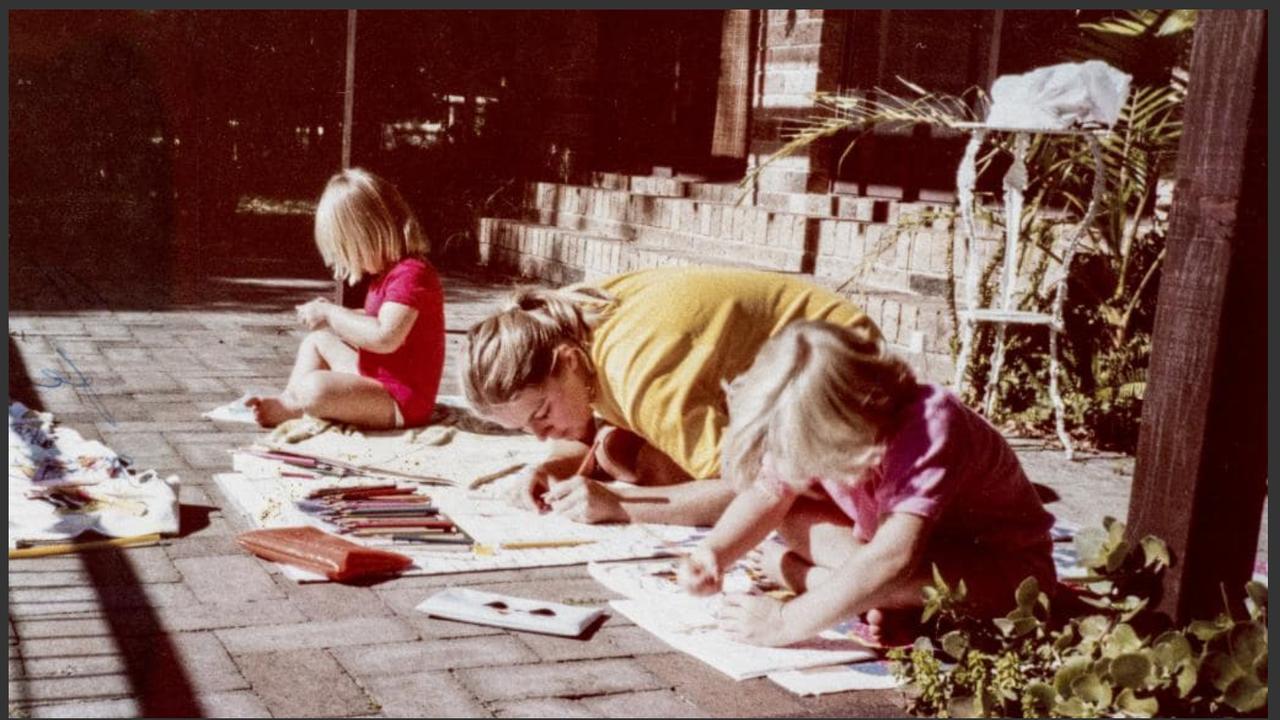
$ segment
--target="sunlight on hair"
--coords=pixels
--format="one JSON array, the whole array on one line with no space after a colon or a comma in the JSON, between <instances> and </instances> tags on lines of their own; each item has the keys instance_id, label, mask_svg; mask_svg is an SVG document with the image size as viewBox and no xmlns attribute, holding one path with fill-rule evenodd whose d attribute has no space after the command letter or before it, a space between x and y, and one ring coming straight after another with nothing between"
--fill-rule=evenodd
<instances>
[{"instance_id":1,"label":"sunlight on hair","mask_svg":"<svg viewBox=\"0 0 1280 720\"><path fill-rule=\"evenodd\" d=\"M858 330L823 322L797 321L790 324L762 347L750 369L725 386L730 418L723 445L723 474L739 491L755 482L767 453L780 479L800 489L813 477L857 476L880 459L884 437L896 415L914 396L916 379L906 362L886 352L883 342L871 340Z\"/></svg>"}]
</instances>

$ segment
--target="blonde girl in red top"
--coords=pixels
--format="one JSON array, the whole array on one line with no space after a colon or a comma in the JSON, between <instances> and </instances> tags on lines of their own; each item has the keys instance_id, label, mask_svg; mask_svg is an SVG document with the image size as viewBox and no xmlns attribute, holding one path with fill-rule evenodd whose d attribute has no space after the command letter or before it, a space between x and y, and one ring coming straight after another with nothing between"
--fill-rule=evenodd
<instances>
[{"instance_id":1,"label":"blonde girl in red top","mask_svg":"<svg viewBox=\"0 0 1280 720\"><path fill-rule=\"evenodd\" d=\"M426 424L433 409L443 367L445 342L442 288L437 274L425 256L430 246L414 215L393 185L366 170L348 169L331 177L315 211L315 241L326 265L334 270L335 279L354 285L366 275L374 276L362 311L342 307L320 297L297 307L298 318L311 331L304 339L286 387L279 396L252 397L248 401L260 425L270 427L305 414L376 430Z\"/></svg>"}]
</instances>

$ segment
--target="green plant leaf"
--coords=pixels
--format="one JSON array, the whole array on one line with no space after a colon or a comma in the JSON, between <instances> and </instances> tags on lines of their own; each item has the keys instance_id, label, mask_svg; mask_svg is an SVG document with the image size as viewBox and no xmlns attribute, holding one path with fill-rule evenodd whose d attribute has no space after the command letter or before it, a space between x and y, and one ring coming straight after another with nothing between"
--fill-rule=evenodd
<instances>
[{"instance_id":1,"label":"green plant leaf","mask_svg":"<svg viewBox=\"0 0 1280 720\"><path fill-rule=\"evenodd\" d=\"M1252 667L1257 658L1266 654L1268 642L1266 628L1257 622L1242 622L1236 624L1229 634L1228 638L1233 658L1237 664L1243 667Z\"/></svg>"},{"instance_id":2,"label":"green plant leaf","mask_svg":"<svg viewBox=\"0 0 1280 720\"><path fill-rule=\"evenodd\" d=\"M1107 536L1105 532L1097 528L1084 528L1073 538L1073 543L1080 561L1088 568L1095 568L1104 564L1106 559L1105 550L1107 543Z\"/></svg>"},{"instance_id":3,"label":"green plant leaf","mask_svg":"<svg viewBox=\"0 0 1280 720\"><path fill-rule=\"evenodd\" d=\"M1082 639L1089 640L1099 640L1107 631L1110 624L1107 618L1102 615L1090 615L1078 621L1078 626Z\"/></svg>"},{"instance_id":4,"label":"green plant leaf","mask_svg":"<svg viewBox=\"0 0 1280 720\"><path fill-rule=\"evenodd\" d=\"M1003 636L1008 637L1014 633L1015 627L1015 621L1005 618L994 618L991 620Z\"/></svg>"},{"instance_id":5,"label":"green plant leaf","mask_svg":"<svg viewBox=\"0 0 1280 720\"><path fill-rule=\"evenodd\" d=\"M1253 666L1255 677L1264 682L1268 679L1268 653L1264 653L1256 659Z\"/></svg>"},{"instance_id":6,"label":"green plant leaf","mask_svg":"<svg viewBox=\"0 0 1280 720\"><path fill-rule=\"evenodd\" d=\"M1039 583L1034 576L1028 576L1019 585L1015 593L1015 597L1018 607L1029 611L1035 603L1040 593Z\"/></svg>"},{"instance_id":7,"label":"green plant leaf","mask_svg":"<svg viewBox=\"0 0 1280 720\"><path fill-rule=\"evenodd\" d=\"M935 585L942 593L946 594L950 593L950 586L944 579L938 567L935 562L932 566L933 581Z\"/></svg>"},{"instance_id":8,"label":"green plant leaf","mask_svg":"<svg viewBox=\"0 0 1280 720\"><path fill-rule=\"evenodd\" d=\"M1045 682L1036 681L1027 684L1023 691L1022 699L1024 704L1033 716L1047 716L1057 700L1057 694L1054 688Z\"/></svg>"},{"instance_id":9,"label":"green plant leaf","mask_svg":"<svg viewBox=\"0 0 1280 720\"><path fill-rule=\"evenodd\" d=\"M1205 656L1200 666L1200 675L1217 689L1223 691L1235 680L1244 675L1244 671L1229 654L1221 652L1212 652Z\"/></svg>"},{"instance_id":10,"label":"green plant leaf","mask_svg":"<svg viewBox=\"0 0 1280 720\"><path fill-rule=\"evenodd\" d=\"M1150 678L1152 670L1152 663L1144 654L1132 652L1119 655L1112 660L1110 670L1110 675L1114 682L1121 687L1141 689L1146 687Z\"/></svg>"},{"instance_id":11,"label":"green plant leaf","mask_svg":"<svg viewBox=\"0 0 1280 720\"><path fill-rule=\"evenodd\" d=\"M1103 519L1103 526L1107 533L1109 542L1114 545L1123 539L1125 528L1124 524L1112 516L1105 516Z\"/></svg>"},{"instance_id":12,"label":"green plant leaf","mask_svg":"<svg viewBox=\"0 0 1280 720\"><path fill-rule=\"evenodd\" d=\"M1140 541L1144 556L1144 566L1149 567L1163 568L1169 566L1171 561L1167 545L1160 539L1152 535L1147 535Z\"/></svg>"},{"instance_id":13,"label":"green plant leaf","mask_svg":"<svg viewBox=\"0 0 1280 720\"><path fill-rule=\"evenodd\" d=\"M1192 649L1190 643L1182 633L1175 631L1168 631L1157 638L1152 647L1152 657L1156 665L1164 669L1173 669L1192 658Z\"/></svg>"},{"instance_id":14,"label":"green plant leaf","mask_svg":"<svg viewBox=\"0 0 1280 720\"><path fill-rule=\"evenodd\" d=\"M1058 633L1054 636L1053 648L1060 652L1072 646L1076 638L1073 625L1067 625Z\"/></svg>"},{"instance_id":15,"label":"green plant leaf","mask_svg":"<svg viewBox=\"0 0 1280 720\"><path fill-rule=\"evenodd\" d=\"M1138 698L1130 687L1120 692L1116 699L1116 706L1128 715L1135 717L1154 717L1159 710L1159 703L1155 697Z\"/></svg>"},{"instance_id":16,"label":"green plant leaf","mask_svg":"<svg viewBox=\"0 0 1280 720\"><path fill-rule=\"evenodd\" d=\"M1188 627L1188 631L1199 640L1206 643L1211 641L1230 626L1225 626L1220 619L1215 621L1197 620L1192 622Z\"/></svg>"},{"instance_id":17,"label":"green plant leaf","mask_svg":"<svg viewBox=\"0 0 1280 720\"><path fill-rule=\"evenodd\" d=\"M1248 713L1260 708L1267 703L1267 686L1251 676L1242 676L1231 683L1224 692L1224 699L1226 703L1239 712Z\"/></svg>"},{"instance_id":18,"label":"green plant leaf","mask_svg":"<svg viewBox=\"0 0 1280 720\"><path fill-rule=\"evenodd\" d=\"M943 650L945 652L956 660L961 660L969 645L968 635L959 630L954 630L943 635L940 642Z\"/></svg>"},{"instance_id":19,"label":"green plant leaf","mask_svg":"<svg viewBox=\"0 0 1280 720\"><path fill-rule=\"evenodd\" d=\"M1071 685L1072 693L1086 702L1096 706L1103 707L1111 704L1113 693L1112 688L1096 675L1092 673L1085 673L1073 681Z\"/></svg>"},{"instance_id":20,"label":"green plant leaf","mask_svg":"<svg viewBox=\"0 0 1280 720\"><path fill-rule=\"evenodd\" d=\"M1067 660L1057 670L1054 677L1054 686L1057 692L1064 697L1070 697L1072 693L1072 685L1074 681L1088 672L1092 664L1088 658L1076 657Z\"/></svg>"},{"instance_id":21,"label":"green plant leaf","mask_svg":"<svg viewBox=\"0 0 1280 720\"><path fill-rule=\"evenodd\" d=\"M1107 554L1105 562L1105 566L1108 572L1114 572L1120 568L1128 557L1131 548L1128 542L1121 540L1111 547Z\"/></svg>"},{"instance_id":22,"label":"green plant leaf","mask_svg":"<svg viewBox=\"0 0 1280 720\"><path fill-rule=\"evenodd\" d=\"M1246 591L1249 598L1257 608L1263 611L1267 610L1268 587L1266 584L1251 580L1246 585Z\"/></svg>"},{"instance_id":23,"label":"green plant leaf","mask_svg":"<svg viewBox=\"0 0 1280 720\"><path fill-rule=\"evenodd\" d=\"M1198 681L1198 666L1193 660L1183 665L1176 677L1176 681L1178 692L1178 697L1183 698L1187 697L1195 687Z\"/></svg>"},{"instance_id":24,"label":"green plant leaf","mask_svg":"<svg viewBox=\"0 0 1280 720\"><path fill-rule=\"evenodd\" d=\"M1122 654L1136 652L1142 648L1143 642L1136 634L1131 626L1126 623L1120 623L1113 629L1104 642L1104 654L1113 658Z\"/></svg>"},{"instance_id":25,"label":"green plant leaf","mask_svg":"<svg viewBox=\"0 0 1280 720\"><path fill-rule=\"evenodd\" d=\"M1090 717L1093 715L1092 710L1086 703L1079 698L1073 697L1057 702L1054 708L1054 715L1062 717ZM965 717L958 714L956 717Z\"/></svg>"}]
</instances>

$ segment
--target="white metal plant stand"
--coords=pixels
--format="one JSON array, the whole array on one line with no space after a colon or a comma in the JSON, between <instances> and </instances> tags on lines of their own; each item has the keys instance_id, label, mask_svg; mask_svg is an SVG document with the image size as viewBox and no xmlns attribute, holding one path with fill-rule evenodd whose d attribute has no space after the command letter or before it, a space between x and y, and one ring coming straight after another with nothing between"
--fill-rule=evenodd
<instances>
[{"instance_id":1,"label":"white metal plant stand","mask_svg":"<svg viewBox=\"0 0 1280 720\"><path fill-rule=\"evenodd\" d=\"M1060 370L1058 356L1059 335L1063 330L1063 312L1067 291L1067 275L1080 240L1094 221L1105 190L1105 172L1099 139L1108 130L1079 130L1003 128L977 124L959 125L971 135L957 172L957 192L964 231L969 238L964 284L965 308L959 311L961 347L957 359L953 387L960 391L971 359L976 325L981 322L996 323L996 337L983 407L984 415L991 416L997 398L999 377L1004 361L1006 327L1011 324L1048 326L1050 334L1050 395L1054 406L1056 431L1069 460L1073 455L1073 447L1065 427L1065 406L1061 397L1058 380ZM1082 136L1088 143L1096 166L1091 198L1084 217L1071 235L1062 262L1063 272L1056 284L1052 313L1040 313L1014 310L1014 293L1016 282L1017 244L1019 240L1024 192L1027 186L1026 154L1033 134ZM979 308L979 277L981 270L978 259L974 210L977 154L988 132L1006 132L1014 134L1013 162L1003 178L1005 214L1005 245L999 307Z\"/></svg>"}]
</instances>

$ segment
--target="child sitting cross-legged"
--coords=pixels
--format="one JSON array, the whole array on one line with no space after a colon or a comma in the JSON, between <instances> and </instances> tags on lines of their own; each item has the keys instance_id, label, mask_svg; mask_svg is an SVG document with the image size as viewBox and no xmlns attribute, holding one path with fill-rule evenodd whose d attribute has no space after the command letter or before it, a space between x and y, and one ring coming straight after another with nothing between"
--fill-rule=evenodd
<instances>
[{"instance_id":1,"label":"child sitting cross-legged","mask_svg":"<svg viewBox=\"0 0 1280 720\"><path fill-rule=\"evenodd\" d=\"M729 424L723 447L722 471L739 492L705 540L680 565L677 577L691 594L708 594L719 590L722 572L776 529L784 544L768 543L765 555L766 572L798 594L785 603L766 595L726 596L721 611L721 626L731 637L753 644L779 646L805 640L846 619L865 613L873 645L887 632L882 619L923 605L922 587L931 583L933 565L951 585L963 578L976 611L991 617L1013 609L1016 586L1031 574L1047 589L1056 581L1049 532L1053 522L1007 442L994 427L940 386L919 383L905 362L884 352L883 345L826 322L796 321L763 346L752 367L728 387Z\"/></svg>"},{"instance_id":2,"label":"child sitting cross-legged","mask_svg":"<svg viewBox=\"0 0 1280 720\"><path fill-rule=\"evenodd\" d=\"M443 371L445 340L443 293L437 273L426 258L428 242L412 211L392 184L367 171L351 168L331 177L319 201L315 218L315 240L326 265L333 268L335 279L355 284L367 275L372 277L362 310L348 309L320 297L297 307L299 320L312 331L303 340L286 387L280 395L252 397L247 401L260 425L271 427L306 414L377 430L425 425L432 414Z\"/></svg>"}]
</instances>

